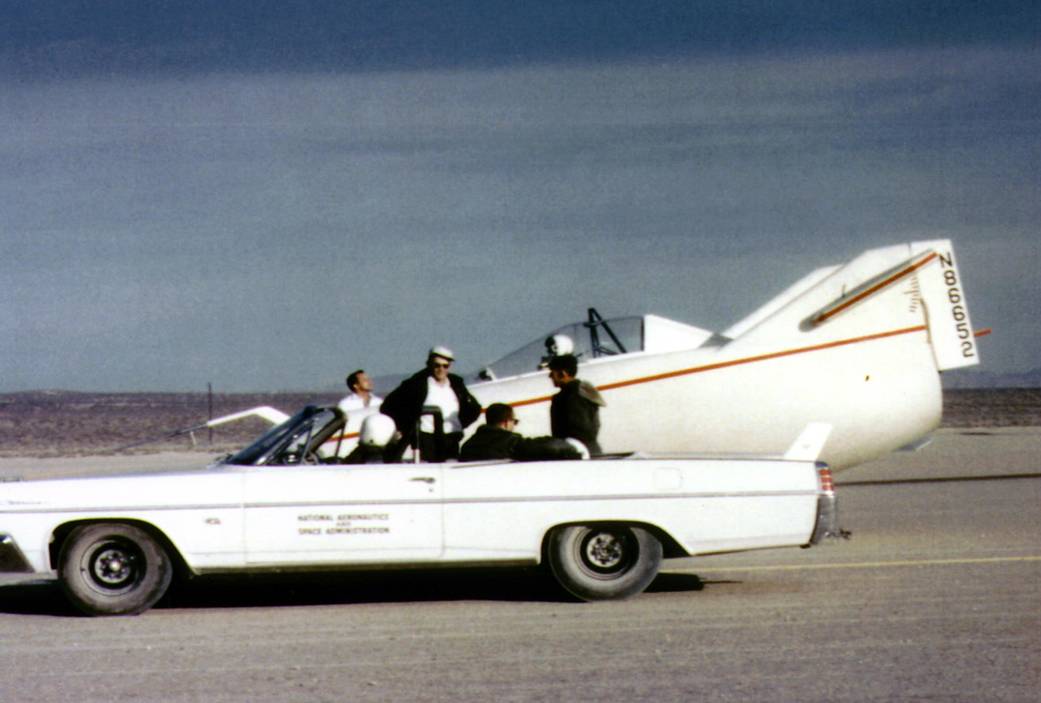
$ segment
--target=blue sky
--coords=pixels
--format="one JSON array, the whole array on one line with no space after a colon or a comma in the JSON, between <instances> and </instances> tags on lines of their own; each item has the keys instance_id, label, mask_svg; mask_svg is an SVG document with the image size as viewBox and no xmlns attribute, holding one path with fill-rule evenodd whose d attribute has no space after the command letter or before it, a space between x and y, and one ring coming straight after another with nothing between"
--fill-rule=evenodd
<instances>
[{"instance_id":1,"label":"blue sky","mask_svg":"<svg viewBox=\"0 0 1041 703\"><path fill-rule=\"evenodd\" d=\"M1041 14L1036 3L966 2L435 2L193 3L101 2L0 3L0 284L0 389L151 390L278 390L335 388L358 365L382 375L412 370L435 342L454 347L463 367L476 367L597 306L605 316L650 312L721 330L816 266L843 261L867 247L940 236L954 239L975 324L996 329L981 345L985 369L1002 373L1040 367L1038 223L1041 219Z\"/></svg>"}]
</instances>

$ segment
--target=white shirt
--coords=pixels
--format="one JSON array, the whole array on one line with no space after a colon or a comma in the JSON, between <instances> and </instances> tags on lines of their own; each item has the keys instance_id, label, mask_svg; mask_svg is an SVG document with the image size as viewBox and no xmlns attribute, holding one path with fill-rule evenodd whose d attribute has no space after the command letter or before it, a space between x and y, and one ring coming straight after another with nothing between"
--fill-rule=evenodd
<instances>
[{"instance_id":1,"label":"white shirt","mask_svg":"<svg viewBox=\"0 0 1041 703\"><path fill-rule=\"evenodd\" d=\"M352 392L341 400L338 405L341 410L346 413L359 409L370 408L374 410L379 408L382 402L382 398L373 394L369 395L368 403L357 393Z\"/></svg>"},{"instance_id":2,"label":"white shirt","mask_svg":"<svg viewBox=\"0 0 1041 703\"><path fill-rule=\"evenodd\" d=\"M423 405L436 406L441 409L443 420L443 429L445 433L459 432L463 430L459 417L459 400L447 379L443 385L438 383L431 375L427 380L427 394ZM433 418L428 415L421 416L420 432L431 433L435 431Z\"/></svg>"}]
</instances>

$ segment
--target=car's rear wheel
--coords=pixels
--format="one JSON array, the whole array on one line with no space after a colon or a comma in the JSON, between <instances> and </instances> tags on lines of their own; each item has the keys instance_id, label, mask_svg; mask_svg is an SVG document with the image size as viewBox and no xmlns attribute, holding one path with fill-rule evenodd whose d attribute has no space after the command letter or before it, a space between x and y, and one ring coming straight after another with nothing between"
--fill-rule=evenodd
<instances>
[{"instance_id":1,"label":"car's rear wheel","mask_svg":"<svg viewBox=\"0 0 1041 703\"><path fill-rule=\"evenodd\" d=\"M134 525L117 523L97 523L76 527L64 542L59 556L58 573L62 589L73 605L86 614L97 615L138 614L153 606L165 593L172 579L172 566L169 556L164 549L149 533Z\"/></svg>"},{"instance_id":2,"label":"car's rear wheel","mask_svg":"<svg viewBox=\"0 0 1041 703\"><path fill-rule=\"evenodd\" d=\"M646 529L625 525L594 525L590 526L568 526L557 528L550 534L547 546L547 561L556 580L572 595L586 601L626 598L641 592L651 583L657 574L662 558L662 546L659 540Z\"/></svg>"}]
</instances>

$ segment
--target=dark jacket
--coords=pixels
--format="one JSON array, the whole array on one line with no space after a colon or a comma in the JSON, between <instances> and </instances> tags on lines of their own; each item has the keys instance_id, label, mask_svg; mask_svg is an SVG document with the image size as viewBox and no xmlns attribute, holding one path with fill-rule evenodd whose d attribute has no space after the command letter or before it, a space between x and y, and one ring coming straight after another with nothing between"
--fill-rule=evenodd
<instances>
[{"instance_id":1,"label":"dark jacket","mask_svg":"<svg viewBox=\"0 0 1041 703\"><path fill-rule=\"evenodd\" d=\"M389 416L395 421L398 430L406 437L412 437L423 407L427 392L427 379L430 375L429 370L424 369L405 380L384 399L379 411ZM459 402L459 419L464 428L473 423L481 414L481 405L469 392L462 378L454 374L448 374L448 380Z\"/></svg>"},{"instance_id":2,"label":"dark jacket","mask_svg":"<svg viewBox=\"0 0 1041 703\"><path fill-rule=\"evenodd\" d=\"M380 464L384 463L384 458L385 448L383 447L364 445L359 443L355 448L341 463L346 464Z\"/></svg>"},{"instance_id":3,"label":"dark jacket","mask_svg":"<svg viewBox=\"0 0 1041 703\"><path fill-rule=\"evenodd\" d=\"M522 439L521 435L496 426L483 425L478 427L474 435L463 444L460 451L460 460L467 461L510 458L515 445Z\"/></svg>"},{"instance_id":4,"label":"dark jacket","mask_svg":"<svg viewBox=\"0 0 1041 703\"><path fill-rule=\"evenodd\" d=\"M496 426L483 425L478 427L474 435L463 444L460 453L460 461L469 461L499 459L511 459L521 461L576 459L581 457L578 451L564 440L551 437L526 438L519 434Z\"/></svg>"},{"instance_id":5,"label":"dark jacket","mask_svg":"<svg viewBox=\"0 0 1041 703\"><path fill-rule=\"evenodd\" d=\"M551 400L550 415L552 436L559 438L576 438L585 444L592 456L603 453L597 440L600 424L598 410L607 404L595 387L584 381L574 379L563 387Z\"/></svg>"}]
</instances>

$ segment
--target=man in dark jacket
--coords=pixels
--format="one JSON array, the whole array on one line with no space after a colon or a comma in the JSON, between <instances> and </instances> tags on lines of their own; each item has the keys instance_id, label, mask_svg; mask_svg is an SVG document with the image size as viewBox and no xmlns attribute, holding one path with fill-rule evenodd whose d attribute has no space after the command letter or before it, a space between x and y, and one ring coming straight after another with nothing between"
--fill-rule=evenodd
<instances>
[{"instance_id":1,"label":"man in dark jacket","mask_svg":"<svg viewBox=\"0 0 1041 703\"><path fill-rule=\"evenodd\" d=\"M561 389L551 400L550 416L552 436L560 438L575 438L584 443L592 456L603 453L597 440L600 427L599 408L606 406L606 402L594 386L577 378L577 358L569 353L549 359L549 376L555 387Z\"/></svg>"},{"instance_id":2,"label":"man in dark jacket","mask_svg":"<svg viewBox=\"0 0 1041 703\"><path fill-rule=\"evenodd\" d=\"M391 454L391 458L399 458L407 446L417 447L424 461L439 462L458 457L459 447L464 428L473 423L481 414L481 405L468 391L462 378L448 372L454 360L453 351L441 346L435 346L429 351L426 368L404 381L384 399L380 411L393 419L402 438ZM436 410L438 415L431 415L423 412L428 409Z\"/></svg>"},{"instance_id":3,"label":"man in dark jacket","mask_svg":"<svg viewBox=\"0 0 1041 703\"><path fill-rule=\"evenodd\" d=\"M565 440L551 437L526 438L514 431L518 421L511 406L496 402L486 409L486 424L478 427L474 435L463 444L460 453L460 459L464 461L499 459L512 459L520 461L571 459L581 459L581 453Z\"/></svg>"}]
</instances>

